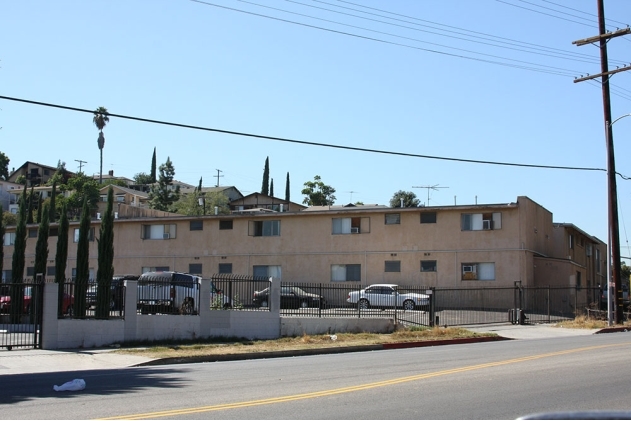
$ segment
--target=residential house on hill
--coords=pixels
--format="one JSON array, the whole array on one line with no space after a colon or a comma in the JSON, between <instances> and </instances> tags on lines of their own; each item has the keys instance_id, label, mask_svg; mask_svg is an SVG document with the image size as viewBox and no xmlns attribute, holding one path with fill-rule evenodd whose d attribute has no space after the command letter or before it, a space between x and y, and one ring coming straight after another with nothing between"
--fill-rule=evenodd
<instances>
[{"instance_id":1,"label":"residential house on hill","mask_svg":"<svg viewBox=\"0 0 631 421\"><path fill-rule=\"evenodd\" d=\"M37 186L45 184L55 173L57 171L57 167L53 167L28 161L16 170L12 171L9 176L8 181L15 183L19 176L24 176L27 181L27 187ZM70 178L75 174L66 170L67 177Z\"/></svg>"}]
</instances>

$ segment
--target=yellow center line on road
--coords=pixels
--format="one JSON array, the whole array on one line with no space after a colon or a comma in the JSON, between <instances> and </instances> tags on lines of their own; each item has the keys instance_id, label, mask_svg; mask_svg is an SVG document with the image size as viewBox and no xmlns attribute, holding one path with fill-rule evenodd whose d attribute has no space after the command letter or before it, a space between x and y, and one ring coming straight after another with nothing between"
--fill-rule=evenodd
<instances>
[{"instance_id":1,"label":"yellow center line on road","mask_svg":"<svg viewBox=\"0 0 631 421\"><path fill-rule=\"evenodd\" d=\"M606 348L631 345L627 343L586 347L518 358L475 365L398 378L353 386L294 395L290 395L272 398L223 404L170 410L102 418L103 420L136 419L151 419L206 412L274 404L300 400L317 398L395 385L413 381L489 368L564 355Z\"/></svg>"}]
</instances>

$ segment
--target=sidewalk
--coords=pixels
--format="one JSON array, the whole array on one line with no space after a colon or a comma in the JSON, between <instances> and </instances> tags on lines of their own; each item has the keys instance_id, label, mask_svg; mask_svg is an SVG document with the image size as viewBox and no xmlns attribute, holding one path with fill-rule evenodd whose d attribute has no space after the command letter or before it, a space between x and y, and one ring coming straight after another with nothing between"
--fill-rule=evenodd
<instances>
[{"instance_id":1,"label":"sidewalk","mask_svg":"<svg viewBox=\"0 0 631 421\"><path fill-rule=\"evenodd\" d=\"M113 353L116 348L106 348L102 349L52 350L28 349L15 349L11 351L0 350L0 375L51 372L68 372L86 370L113 369L144 365L160 364L158 360L139 356ZM503 338L521 340L588 335L613 331L625 331L625 328L593 329L570 329L555 327L548 325L522 325L502 324L500 325L483 325L461 326L466 329L474 332L495 333Z\"/></svg>"}]
</instances>

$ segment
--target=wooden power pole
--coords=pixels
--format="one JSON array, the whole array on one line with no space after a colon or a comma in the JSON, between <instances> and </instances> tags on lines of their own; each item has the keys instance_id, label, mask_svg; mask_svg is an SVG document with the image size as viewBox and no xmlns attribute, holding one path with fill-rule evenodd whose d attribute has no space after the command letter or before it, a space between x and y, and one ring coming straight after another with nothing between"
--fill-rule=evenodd
<instances>
[{"instance_id":1,"label":"wooden power pole","mask_svg":"<svg viewBox=\"0 0 631 421\"><path fill-rule=\"evenodd\" d=\"M618 212L616 178L614 150L612 124L609 81L612 75L622 71L631 70L631 67L624 67L610 72L608 68L607 43L609 39L631 33L630 28L610 32L606 32L604 12L604 0L598 0L599 35L590 38L574 41L573 44L579 46L598 43L600 48L601 66L601 73L575 79L574 83L602 77L602 92L605 128L607 152L608 203L609 237L608 241L610 250L607 256L611 258L607 272L607 287L610 292L609 283L613 280L614 288L615 323L620 325L623 321L623 301L621 283L621 269ZM611 269L611 279L608 278Z\"/></svg>"}]
</instances>

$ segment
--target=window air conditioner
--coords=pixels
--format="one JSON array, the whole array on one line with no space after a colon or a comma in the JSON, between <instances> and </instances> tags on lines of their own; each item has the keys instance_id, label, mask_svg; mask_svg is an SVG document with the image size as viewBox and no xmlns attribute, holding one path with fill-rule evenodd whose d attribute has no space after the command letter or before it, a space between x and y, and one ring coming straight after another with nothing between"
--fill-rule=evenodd
<instances>
[{"instance_id":1,"label":"window air conditioner","mask_svg":"<svg viewBox=\"0 0 631 421\"><path fill-rule=\"evenodd\" d=\"M351 233L359 233L359 227L351 227Z\"/></svg>"},{"instance_id":2,"label":"window air conditioner","mask_svg":"<svg viewBox=\"0 0 631 421\"><path fill-rule=\"evenodd\" d=\"M163 235L163 239L170 239L170 233L164 233Z\"/></svg>"},{"instance_id":3,"label":"window air conditioner","mask_svg":"<svg viewBox=\"0 0 631 421\"><path fill-rule=\"evenodd\" d=\"M100 220L101 218L101 214L99 213L96 214L97 220Z\"/></svg>"},{"instance_id":4,"label":"window air conditioner","mask_svg":"<svg viewBox=\"0 0 631 421\"><path fill-rule=\"evenodd\" d=\"M474 272L474 270L473 266L467 265L469 266L463 266L463 272L466 273L470 273Z\"/></svg>"},{"instance_id":5,"label":"window air conditioner","mask_svg":"<svg viewBox=\"0 0 631 421\"><path fill-rule=\"evenodd\" d=\"M118 212L114 212L114 219L118 219L119 218L119 214Z\"/></svg>"},{"instance_id":6,"label":"window air conditioner","mask_svg":"<svg viewBox=\"0 0 631 421\"><path fill-rule=\"evenodd\" d=\"M492 221L490 220L483 220L483 228L484 230L488 230L492 229Z\"/></svg>"}]
</instances>

